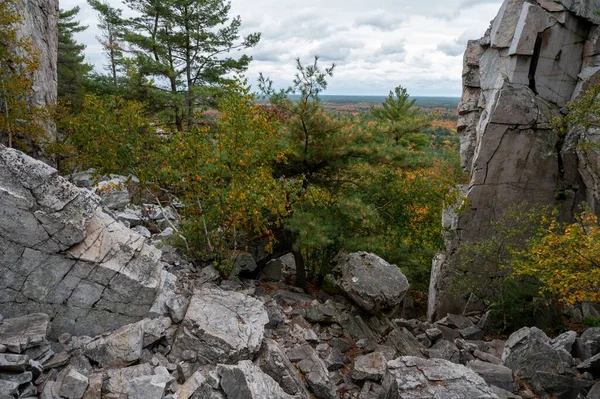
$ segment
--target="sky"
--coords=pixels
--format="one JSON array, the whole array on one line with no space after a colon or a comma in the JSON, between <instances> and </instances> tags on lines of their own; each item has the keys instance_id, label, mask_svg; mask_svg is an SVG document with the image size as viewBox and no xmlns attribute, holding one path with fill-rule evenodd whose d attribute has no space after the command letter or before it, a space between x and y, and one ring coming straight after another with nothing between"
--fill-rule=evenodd
<instances>
[{"instance_id":1,"label":"sky","mask_svg":"<svg viewBox=\"0 0 600 399\"><path fill-rule=\"evenodd\" d=\"M414 96L460 96L461 88L462 55L468 40L481 37L500 8L501 0L263 0L231 0L231 16L239 15L242 20L241 35L262 32L261 42L247 53L255 58L246 74L251 84L255 82L260 72L272 79L278 88L290 85L295 73L295 59L299 57L305 63L310 63L317 54L323 67L336 63L334 77L330 79L326 95L385 95L396 86L402 85ZM101 71L106 61L96 38L99 34L95 12L82 0L61 0L60 7L65 10L78 5L82 8L78 18L89 29L76 35L77 40L86 45L86 61ZM107 0L114 6L121 7L119 0Z\"/></svg>"}]
</instances>

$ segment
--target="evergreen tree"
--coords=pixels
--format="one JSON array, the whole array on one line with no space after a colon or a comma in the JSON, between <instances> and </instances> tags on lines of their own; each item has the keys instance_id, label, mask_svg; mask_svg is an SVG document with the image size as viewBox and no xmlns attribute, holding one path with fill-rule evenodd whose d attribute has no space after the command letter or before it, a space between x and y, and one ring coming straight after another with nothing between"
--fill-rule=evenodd
<instances>
[{"instance_id":1,"label":"evergreen tree","mask_svg":"<svg viewBox=\"0 0 600 399\"><path fill-rule=\"evenodd\" d=\"M88 0L88 4L98 13L99 22L98 27L102 32L102 36L96 37L103 47L105 53L108 59L107 69L109 72L112 85L117 86L119 77L123 73L124 67L123 44L123 38L125 31L125 22L121 16L122 10L110 6L107 2L98 0Z\"/></svg>"},{"instance_id":2,"label":"evergreen tree","mask_svg":"<svg viewBox=\"0 0 600 399\"><path fill-rule=\"evenodd\" d=\"M416 99L411 99L406 89L401 86L397 86L394 91L390 91L388 97L383 103L381 107L376 107L372 108L372 114L378 120L387 123L389 133L394 139L397 145L404 136L420 132L428 125L427 121L419 115L418 109L415 107Z\"/></svg>"},{"instance_id":3,"label":"evergreen tree","mask_svg":"<svg viewBox=\"0 0 600 399\"><path fill-rule=\"evenodd\" d=\"M140 73L154 79L150 81L154 95L150 101L159 108L169 107L172 112L172 119L179 132L183 129L184 119L189 126L193 124L193 116L195 108L214 102L214 88L219 88L227 80L225 76L232 73L245 71L252 58L246 55L236 58L228 55L233 51L250 48L256 45L261 37L257 32L241 39L238 33L242 22L239 17L229 19L230 3L223 0L207 0L203 1L185 0L126 0L127 5L141 16L129 20L129 31L125 38L131 45Z\"/></svg>"},{"instance_id":4,"label":"evergreen tree","mask_svg":"<svg viewBox=\"0 0 600 399\"><path fill-rule=\"evenodd\" d=\"M76 42L74 35L76 33L84 31L88 27L80 25L79 21L74 21L75 16L80 12L79 6L69 10L60 10L59 14L58 29L59 33L58 40L58 54L57 63L58 85L58 99L64 103L68 103L73 111L80 111L85 91L85 87L88 73L92 70L92 66L83 62L84 58L83 50L85 46Z\"/></svg>"},{"instance_id":5,"label":"evergreen tree","mask_svg":"<svg viewBox=\"0 0 600 399\"><path fill-rule=\"evenodd\" d=\"M400 171L431 165L431 159L427 159L423 150L429 143L416 127L402 134L402 138L388 134L399 129L396 125L401 114L404 125L417 126L418 117L412 103L401 100L386 103L387 115L379 124L366 125L355 120L335 119L325 112L319 100L319 95L327 86L327 78L332 76L335 65L321 70L317 56L312 64L304 65L297 59L297 73L292 86L277 93L273 89L272 81L260 75L259 88L277 109L286 116L285 133L290 149L287 163L276 167L275 174L287 180L301 181L296 192L290 192L289 212L285 223L288 250L292 250L296 260L298 285L304 285L307 272L318 279L328 272L329 262L340 249L367 249L389 247L391 237L397 238L406 232L416 213L414 205L408 198L391 198L381 189L403 191L395 186L407 181ZM287 96L293 92L301 97L295 102Z\"/></svg>"}]
</instances>

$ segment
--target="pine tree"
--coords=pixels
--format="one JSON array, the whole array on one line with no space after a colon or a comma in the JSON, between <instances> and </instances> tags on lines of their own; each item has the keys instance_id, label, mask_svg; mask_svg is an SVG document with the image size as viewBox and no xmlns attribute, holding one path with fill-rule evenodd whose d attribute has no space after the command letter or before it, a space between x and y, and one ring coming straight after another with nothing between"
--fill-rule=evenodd
<instances>
[{"instance_id":1,"label":"pine tree","mask_svg":"<svg viewBox=\"0 0 600 399\"><path fill-rule=\"evenodd\" d=\"M92 69L91 65L84 63L84 56L83 52L85 45L79 44L75 39L73 34L84 31L88 27L80 25L79 21L74 21L75 16L80 12L79 6L72 9L68 10L60 10L59 15L58 29L59 33L58 40L57 74L58 74L58 99L64 103L68 103L72 111L76 112L80 110L85 92L85 86L88 74Z\"/></svg>"},{"instance_id":2,"label":"pine tree","mask_svg":"<svg viewBox=\"0 0 600 399\"><path fill-rule=\"evenodd\" d=\"M305 66L297 59L297 73L291 87L277 93L273 88L273 82L261 75L258 88L285 117L285 136L290 148L287 164L276 166L275 174L285 180L301 181L295 192L290 192L288 216L285 222L288 251L292 251L296 260L298 285L304 285L307 273L318 279L328 272L329 262L340 249L356 248L359 240L363 249L390 246L389 238L406 232L406 224L398 222L400 218L410 221L416 212L410 208L414 204L387 197L380 188L400 190L397 186L405 181L400 168L410 169L431 164L422 151L428 143L424 136L417 134L424 125L418 122L417 111L412 109L414 102L407 101L407 94L398 101L388 101L384 106L387 112L380 123L367 125L355 120L334 118L326 113L319 100L319 94L327 88L327 79L333 75L335 65L321 69L316 56L314 62ZM404 125L416 127L402 133L402 137L389 135L390 130L399 133L400 121ZM299 99L295 101L289 98L289 94L299 94ZM403 231L393 225L401 226Z\"/></svg>"},{"instance_id":3,"label":"pine tree","mask_svg":"<svg viewBox=\"0 0 600 399\"><path fill-rule=\"evenodd\" d=\"M107 2L98 0L88 0L88 4L98 13L99 22L98 27L102 32L101 36L97 37L97 39L103 47L105 53L108 59L107 69L110 75L112 85L117 86L119 77L123 72L124 68L123 43L123 37L125 33L125 22L122 16L122 10L110 6Z\"/></svg>"},{"instance_id":4,"label":"pine tree","mask_svg":"<svg viewBox=\"0 0 600 399\"><path fill-rule=\"evenodd\" d=\"M244 54L238 58L227 55L232 51L250 48L256 45L261 37L257 32L241 39L238 33L242 22L239 17L229 19L230 3L223 0L194 1L190 0L126 0L127 5L141 16L129 20L130 32L124 37L131 46L136 58L136 63L141 74L153 78L154 98L150 101L161 107L169 107L172 111L172 119L179 132L183 129L184 120L190 125L194 124L193 116L195 108L214 102L214 88L218 88L227 80L225 76L232 73L245 71L252 58Z\"/></svg>"}]
</instances>

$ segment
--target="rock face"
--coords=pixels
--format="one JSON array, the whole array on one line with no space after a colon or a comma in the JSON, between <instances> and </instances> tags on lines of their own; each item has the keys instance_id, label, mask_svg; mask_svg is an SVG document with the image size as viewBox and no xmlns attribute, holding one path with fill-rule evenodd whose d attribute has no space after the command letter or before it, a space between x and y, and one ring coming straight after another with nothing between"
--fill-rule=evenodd
<instances>
[{"instance_id":1,"label":"rock face","mask_svg":"<svg viewBox=\"0 0 600 399\"><path fill-rule=\"evenodd\" d=\"M382 382L384 393L378 398L382 399L419 398L445 398L468 399L476 398L483 399L497 399L498 397L481 377L467 367L459 365L440 359L424 359L413 357L401 357L388 363L388 370Z\"/></svg>"},{"instance_id":2,"label":"rock face","mask_svg":"<svg viewBox=\"0 0 600 399\"><path fill-rule=\"evenodd\" d=\"M544 332L534 327L530 328L525 327L512 334L506 342L502 358L503 364L513 370L518 377L528 383L534 391L542 396L567 397L577 397L580 387L574 382L576 375L570 367L574 362L569 352L563 349L556 349L552 347L550 340Z\"/></svg>"},{"instance_id":3,"label":"rock face","mask_svg":"<svg viewBox=\"0 0 600 399\"><path fill-rule=\"evenodd\" d=\"M64 332L81 335L94 335L142 319L148 313L161 285L160 251L144 243L144 238L121 225L101 210L98 197L87 190L77 188L58 175L56 170L17 151L0 146L0 276L0 305L5 316L15 316L39 312L48 314L53 320L52 335L57 336Z\"/></svg>"},{"instance_id":4,"label":"rock face","mask_svg":"<svg viewBox=\"0 0 600 399\"><path fill-rule=\"evenodd\" d=\"M401 302L409 288L409 282L397 266L391 265L376 255L365 252L358 252L342 256L334 270L334 274L339 276L336 282L337 287L363 309L369 312L376 312L397 307Z\"/></svg>"},{"instance_id":5,"label":"rock face","mask_svg":"<svg viewBox=\"0 0 600 399\"><path fill-rule=\"evenodd\" d=\"M39 67L33 75L33 93L30 101L33 106L52 106L56 103L57 95L57 65L58 43L58 18L59 4L58 0L22 0L24 20L19 30L20 35L31 38L33 49L39 53ZM47 123L45 127L46 132L51 139L55 136L55 127L53 123Z\"/></svg>"},{"instance_id":6,"label":"rock face","mask_svg":"<svg viewBox=\"0 0 600 399\"><path fill-rule=\"evenodd\" d=\"M593 10L599 7L598 1L548 0L505 0L490 28L482 39L470 41L464 56L463 93L459 109L458 131L460 136L462 165L472 178L465 192L468 206L461 214L447 215L443 226L448 230L446 250L438 255L433 263L429 300L429 319L435 320L446 314L459 312L461 304L448 296L456 260L455 251L461 243L485 238L490 230L490 223L513 205L521 203L559 204L567 219L577 203L587 199L594 210L598 211L600 165L597 147L575 145L583 141L593 141L594 134L573 128L564 140L551 128L550 120L600 76L600 19Z\"/></svg>"},{"instance_id":7,"label":"rock face","mask_svg":"<svg viewBox=\"0 0 600 399\"><path fill-rule=\"evenodd\" d=\"M200 363L224 363L228 364L243 360L251 359L259 350L264 336L264 327L269 321L267 313L261 302L244 294L235 292L227 292L214 288L202 288L194 293L187 312L173 346L172 356L176 357L187 351L195 353Z\"/></svg>"}]
</instances>

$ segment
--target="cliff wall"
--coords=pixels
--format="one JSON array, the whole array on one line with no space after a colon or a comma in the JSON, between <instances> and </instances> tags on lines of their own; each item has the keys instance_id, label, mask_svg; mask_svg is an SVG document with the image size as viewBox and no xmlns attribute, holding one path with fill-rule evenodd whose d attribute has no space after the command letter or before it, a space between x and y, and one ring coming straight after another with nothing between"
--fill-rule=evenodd
<instances>
[{"instance_id":1,"label":"cliff wall","mask_svg":"<svg viewBox=\"0 0 600 399\"><path fill-rule=\"evenodd\" d=\"M450 296L450 287L456 264L456 251L460 244L486 237L490 231L490 224L512 205L522 203L559 204L565 219L571 217L576 205L587 199L594 210L598 210L599 157L596 149L578 145L582 140L595 140L596 134L572 127L566 139L552 129L550 122L566 110L566 106L600 76L600 16L594 12L600 9L600 0L506 0L483 38L469 42L464 56L463 93L459 108L458 132L460 136L462 167L471 174L464 208L460 213L445 216L444 226L447 230L447 248L433 262L428 315L433 321L449 312L461 312L461 301Z\"/></svg>"}]
</instances>

